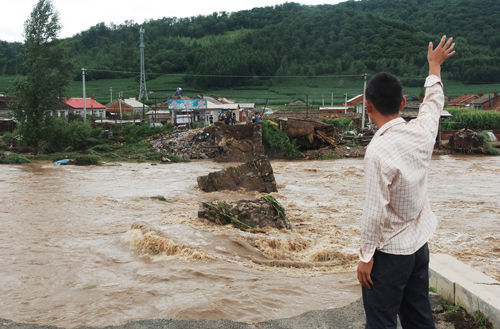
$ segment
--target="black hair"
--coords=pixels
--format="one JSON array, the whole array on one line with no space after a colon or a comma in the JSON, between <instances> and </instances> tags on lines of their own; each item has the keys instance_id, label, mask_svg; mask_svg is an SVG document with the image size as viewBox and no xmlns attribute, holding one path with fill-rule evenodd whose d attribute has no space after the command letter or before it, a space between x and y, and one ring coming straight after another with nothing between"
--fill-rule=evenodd
<instances>
[{"instance_id":1,"label":"black hair","mask_svg":"<svg viewBox=\"0 0 500 329\"><path fill-rule=\"evenodd\" d=\"M402 87L402 83L397 77L390 73L385 72L381 72L373 76L368 83L366 90L366 97L382 115L392 115L398 113L403 98Z\"/></svg>"}]
</instances>

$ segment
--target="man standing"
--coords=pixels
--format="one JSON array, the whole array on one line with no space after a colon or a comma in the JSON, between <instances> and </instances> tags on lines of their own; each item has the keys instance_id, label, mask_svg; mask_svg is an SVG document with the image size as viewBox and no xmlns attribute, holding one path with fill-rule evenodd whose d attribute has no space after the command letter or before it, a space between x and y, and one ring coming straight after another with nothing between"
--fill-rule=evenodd
<instances>
[{"instance_id":1,"label":"man standing","mask_svg":"<svg viewBox=\"0 0 500 329\"><path fill-rule=\"evenodd\" d=\"M435 50L431 41L428 48L429 75L425 82L426 94L416 119L406 123L398 114L405 106L401 83L398 78L388 73L379 73L370 80L366 90L366 108L371 121L379 128L366 150L365 161L366 198L361 223L361 236L360 259L358 266L357 275L362 287L367 329L384 328L396 328L398 314L403 328L435 328L428 295L429 283L428 273L429 253L427 242L433 234L437 225L437 219L431 210L427 192L427 176L444 100L443 88L440 76L441 64L455 53L451 37L448 41L444 35Z\"/></svg>"}]
</instances>

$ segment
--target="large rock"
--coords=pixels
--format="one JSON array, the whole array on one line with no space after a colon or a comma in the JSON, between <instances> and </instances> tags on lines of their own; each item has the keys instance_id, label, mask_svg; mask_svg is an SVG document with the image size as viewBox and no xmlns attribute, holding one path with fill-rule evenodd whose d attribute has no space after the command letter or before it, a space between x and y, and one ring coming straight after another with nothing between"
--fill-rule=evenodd
<instances>
[{"instance_id":1,"label":"large rock","mask_svg":"<svg viewBox=\"0 0 500 329\"><path fill-rule=\"evenodd\" d=\"M228 203L220 201L207 202L203 202L200 206L198 214L199 218L205 218L215 223L222 225L232 224L234 226L243 230L258 228L271 227L279 229L291 229L291 225L287 219L285 211L279 203L271 195L267 195L255 200L244 200Z\"/></svg>"},{"instance_id":2,"label":"large rock","mask_svg":"<svg viewBox=\"0 0 500 329\"><path fill-rule=\"evenodd\" d=\"M273 192L277 192L276 183L273 173L272 167L269 161L266 157L260 157L260 158L250 161L237 167L230 167L217 172L210 173L205 176L201 176L197 178L198 185L203 191L208 192L223 190L237 190L241 188L249 190L268 193Z\"/></svg>"}]
</instances>

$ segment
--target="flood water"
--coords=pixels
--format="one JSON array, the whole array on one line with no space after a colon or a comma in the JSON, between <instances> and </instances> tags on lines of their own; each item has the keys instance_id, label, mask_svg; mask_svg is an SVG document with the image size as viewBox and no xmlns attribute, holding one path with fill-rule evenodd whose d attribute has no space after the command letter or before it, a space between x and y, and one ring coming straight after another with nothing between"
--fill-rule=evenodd
<instances>
[{"instance_id":1,"label":"flood water","mask_svg":"<svg viewBox=\"0 0 500 329\"><path fill-rule=\"evenodd\" d=\"M51 163L0 165L0 317L17 321L70 327L115 325L134 320L160 318L189 319L229 319L248 322L294 316L309 310L344 306L360 297L360 292L355 273L359 240L359 222L363 200L363 163L360 158L329 161L272 162L279 192L272 195L284 206L294 228L293 233L271 229L256 233L243 232L231 227L220 227L196 216L200 201L252 199L260 195L253 192L201 192L196 185L196 177L232 165L203 161L165 165L123 163L119 166L81 167L71 166L54 167ZM429 191L433 209L442 222L430 245L432 253L448 253L500 280L500 157L442 156L432 159L429 181Z\"/></svg>"}]
</instances>

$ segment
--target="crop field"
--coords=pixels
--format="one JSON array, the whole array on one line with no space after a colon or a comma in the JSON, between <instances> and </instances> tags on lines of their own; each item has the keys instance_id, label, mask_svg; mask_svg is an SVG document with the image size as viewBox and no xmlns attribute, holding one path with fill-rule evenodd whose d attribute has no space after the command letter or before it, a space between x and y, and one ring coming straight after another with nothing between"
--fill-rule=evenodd
<instances>
[{"instance_id":1,"label":"crop field","mask_svg":"<svg viewBox=\"0 0 500 329\"><path fill-rule=\"evenodd\" d=\"M185 85L183 75L162 75L151 79L147 77L147 87L149 95L149 103L159 102L175 92L177 87L183 87L184 95L191 97L199 94L221 96L240 102L254 102L259 106L268 105L278 107L299 98L304 100L308 99L311 106L331 105L332 92L334 106L341 106L344 101L346 92L349 99L363 92L363 76L331 76L309 77L295 77L259 79L253 79L258 82L252 85L238 86L233 88L201 90ZM105 104L118 97L118 93L122 91L124 98L137 97L139 90L138 77L133 78L94 80L86 81L86 91L87 97L95 96L98 101ZM456 81L451 81L444 79L445 93L450 99L464 94L491 93L500 90L500 83L492 84L481 84L471 85ZM5 92L9 93L16 77L12 76L0 76L0 93ZM72 81L68 89L68 95L74 97L82 97L82 81ZM413 88L414 82L411 87L404 87L405 94L418 96L421 90L419 86ZM109 89L112 88L112 97Z\"/></svg>"}]
</instances>

